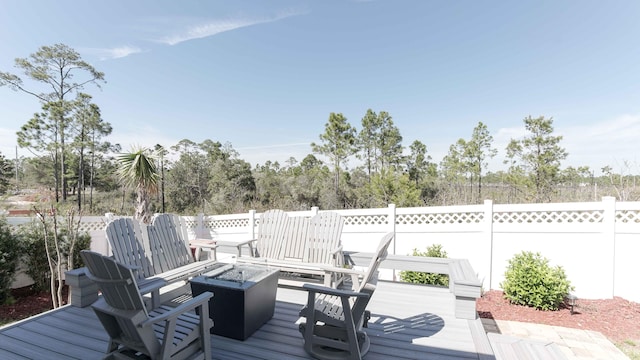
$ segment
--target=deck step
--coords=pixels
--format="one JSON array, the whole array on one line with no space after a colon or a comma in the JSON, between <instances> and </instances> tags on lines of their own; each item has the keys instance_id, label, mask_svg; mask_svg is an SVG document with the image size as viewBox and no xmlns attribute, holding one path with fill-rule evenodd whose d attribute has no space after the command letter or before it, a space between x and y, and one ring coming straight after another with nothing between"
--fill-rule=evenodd
<instances>
[{"instance_id":1,"label":"deck step","mask_svg":"<svg viewBox=\"0 0 640 360\"><path fill-rule=\"evenodd\" d=\"M567 360L566 356L563 354L558 345L550 341L538 341L494 333L488 333L488 338L495 355L496 360L509 360L513 359L526 360Z\"/></svg>"}]
</instances>

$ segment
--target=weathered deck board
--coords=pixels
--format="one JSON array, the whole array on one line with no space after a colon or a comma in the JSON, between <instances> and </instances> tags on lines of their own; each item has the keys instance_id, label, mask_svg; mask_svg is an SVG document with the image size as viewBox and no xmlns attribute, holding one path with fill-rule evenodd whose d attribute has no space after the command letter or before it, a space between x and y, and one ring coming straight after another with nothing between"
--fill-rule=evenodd
<instances>
[{"instance_id":1,"label":"weathered deck board","mask_svg":"<svg viewBox=\"0 0 640 360\"><path fill-rule=\"evenodd\" d=\"M480 336L473 320L456 319L454 315L454 297L447 289L386 282L381 282L368 307L372 314L368 330L372 345L365 359L372 360L393 358L400 359L488 359L484 355L483 342L473 338ZM77 308L68 306L0 329L0 359L98 359L102 357L107 346L108 338L91 308ZM275 314L273 318L245 342L212 335L212 347L213 359L310 359L303 349L302 337L298 331L298 312L307 298L306 292L279 287Z\"/></svg>"}]
</instances>

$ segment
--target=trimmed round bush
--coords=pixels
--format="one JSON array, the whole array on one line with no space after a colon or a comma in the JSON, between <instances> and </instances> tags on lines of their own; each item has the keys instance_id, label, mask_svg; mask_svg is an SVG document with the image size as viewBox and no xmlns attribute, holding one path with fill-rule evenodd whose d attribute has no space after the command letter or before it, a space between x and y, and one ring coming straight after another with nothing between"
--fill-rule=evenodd
<instances>
[{"instance_id":1,"label":"trimmed round bush","mask_svg":"<svg viewBox=\"0 0 640 360\"><path fill-rule=\"evenodd\" d=\"M445 274L430 273L411 271L400 271L400 279L405 282L419 284L424 284L442 286L448 286L449 282L449 277ZM438 244L435 244L428 247L426 252L420 252L416 249L414 249L412 255L415 256L436 257L441 258L447 258L447 253L442 249L442 245Z\"/></svg>"},{"instance_id":2,"label":"trimmed round bush","mask_svg":"<svg viewBox=\"0 0 640 360\"><path fill-rule=\"evenodd\" d=\"M559 266L551 267L548 259L542 257L540 253L524 252L516 255L510 260L505 273L505 279L500 285L504 291L504 295L511 303L533 307L542 310L557 310L563 302L565 298L573 288L567 278L563 268Z\"/></svg>"}]
</instances>

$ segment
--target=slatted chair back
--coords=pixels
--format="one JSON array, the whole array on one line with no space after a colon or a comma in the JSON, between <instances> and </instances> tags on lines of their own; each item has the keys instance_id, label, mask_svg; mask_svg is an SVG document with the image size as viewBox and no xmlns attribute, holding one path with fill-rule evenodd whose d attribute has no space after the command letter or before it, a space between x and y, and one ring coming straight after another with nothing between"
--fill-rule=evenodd
<instances>
[{"instance_id":1,"label":"slatted chair back","mask_svg":"<svg viewBox=\"0 0 640 360\"><path fill-rule=\"evenodd\" d=\"M111 258L94 252L83 250L81 256L89 272L87 275L92 281L96 282L102 293L102 297L111 308L101 308L98 303L94 308L96 314L108 333L111 339L119 339L120 343L131 344L137 344L133 349L147 353L159 353L160 344L155 335L152 328L147 328L147 331L142 331L137 325L149 317L142 298L138 290L135 276L129 267L118 263ZM114 342L107 351L116 351L117 346Z\"/></svg>"},{"instance_id":2,"label":"slatted chair back","mask_svg":"<svg viewBox=\"0 0 640 360\"><path fill-rule=\"evenodd\" d=\"M280 258L277 260L298 261L303 262L306 249L306 243L308 235L310 221L308 217L301 216L289 217L289 223L285 237Z\"/></svg>"},{"instance_id":3,"label":"slatted chair back","mask_svg":"<svg viewBox=\"0 0 640 360\"><path fill-rule=\"evenodd\" d=\"M115 260L123 264L136 267L137 271L135 273L138 279L148 278L156 274L150 258L149 259L145 250L145 242L143 238L143 231L140 225L135 219L129 218L119 218L111 221L107 224L105 232L113 253Z\"/></svg>"},{"instance_id":4,"label":"slatted chair back","mask_svg":"<svg viewBox=\"0 0 640 360\"><path fill-rule=\"evenodd\" d=\"M182 266L190 264L194 262L190 249L187 242L185 227L180 217L174 214L156 214L152 220L152 224L148 226L149 244L154 270L157 274L175 269Z\"/></svg>"},{"instance_id":5,"label":"slatted chair back","mask_svg":"<svg viewBox=\"0 0 640 360\"><path fill-rule=\"evenodd\" d=\"M304 262L326 264L337 266L341 266L343 264L335 262L343 259L341 253L341 239L344 221L341 215L335 212L321 212L311 218L305 244ZM335 254L338 249L340 254Z\"/></svg>"},{"instance_id":6,"label":"slatted chair back","mask_svg":"<svg viewBox=\"0 0 640 360\"><path fill-rule=\"evenodd\" d=\"M131 269L125 265L118 263L111 258L91 251L82 251L81 256L85 265L90 271L89 277L96 283L103 293L103 297L108 304L116 309L127 310L140 310L147 315L143 300L139 292L137 285L136 278Z\"/></svg>"},{"instance_id":7,"label":"slatted chair back","mask_svg":"<svg viewBox=\"0 0 640 360\"><path fill-rule=\"evenodd\" d=\"M394 233L390 232L383 236L379 243L375 253L371 260L369 264L366 272L358 287L353 290L358 291L362 291L366 284L371 283L376 283L377 276L378 270L380 263L386 259L388 254L388 248L390 244L394 237Z\"/></svg>"},{"instance_id":8,"label":"slatted chair back","mask_svg":"<svg viewBox=\"0 0 640 360\"><path fill-rule=\"evenodd\" d=\"M259 222L256 246L256 254L253 256L273 259L279 259L284 242L285 236L289 222L289 217L286 212L276 209L265 211L261 216Z\"/></svg>"}]
</instances>

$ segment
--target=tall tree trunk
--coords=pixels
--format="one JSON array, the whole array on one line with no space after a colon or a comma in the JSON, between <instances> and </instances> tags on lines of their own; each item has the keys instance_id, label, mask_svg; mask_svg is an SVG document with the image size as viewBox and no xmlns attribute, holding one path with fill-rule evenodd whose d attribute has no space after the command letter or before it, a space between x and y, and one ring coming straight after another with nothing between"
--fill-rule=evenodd
<instances>
[{"instance_id":1,"label":"tall tree trunk","mask_svg":"<svg viewBox=\"0 0 640 360\"><path fill-rule=\"evenodd\" d=\"M78 211L81 211L82 207L82 190L84 187L84 176L83 171L84 173L83 154L83 148L81 147L80 151L78 171L77 188L77 201Z\"/></svg>"},{"instance_id":2,"label":"tall tree trunk","mask_svg":"<svg viewBox=\"0 0 640 360\"><path fill-rule=\"evenodd\" d=\"M93 187L95 160L95 130L92 135L92 139L91 144L92 148L90 162L90 189L89 206L91 213L93 210Z\"/></svg>"},{"instance_id":3,"label":"tall tree trunk","mask_svg":"<svg viewBox=\"0 0 640 360\"><path fill-rule=\"evenodd\" d=\"M55 199L57 204L59 202L60 184L59 164L59 160L58 151L57 149L54 154L54 164L53 168L54 172L55 194Z\"/></svg>"}]
</instances>

